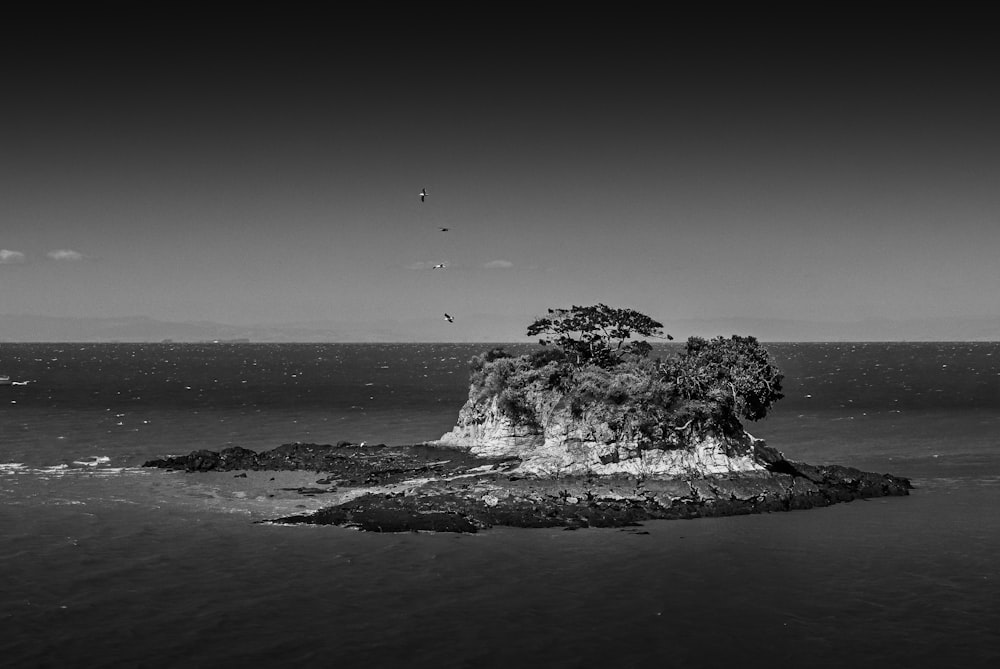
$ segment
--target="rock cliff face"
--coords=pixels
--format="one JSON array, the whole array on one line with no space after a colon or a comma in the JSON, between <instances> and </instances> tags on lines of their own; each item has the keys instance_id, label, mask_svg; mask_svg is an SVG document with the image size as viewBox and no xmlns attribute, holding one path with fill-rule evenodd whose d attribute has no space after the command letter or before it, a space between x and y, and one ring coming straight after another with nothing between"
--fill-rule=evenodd
<instances>
[{"instance_id":1,"label":"rock cliff face","mask_svg":"<svg viewBox=\"0 0 1000 669\"><path fill-rule=\"evenodd\" d=\"M461 409L456 427L431 444L467 450L476 456L490 458L516 457L522 461L516 471L543 476L579 475L585 474L672 477L710 476L738 473L764 473L771 464L785 459L781 454L744 431L731 436L711 432L700 434L682 444L679 439L666 449L641 447L637 436L616 430L592 410L586 410L575 416L559 394L551 392L533 396L536 421L516 421L499 409L497 397L478 401L472 396Z\"/></svg>"}]
</instances>

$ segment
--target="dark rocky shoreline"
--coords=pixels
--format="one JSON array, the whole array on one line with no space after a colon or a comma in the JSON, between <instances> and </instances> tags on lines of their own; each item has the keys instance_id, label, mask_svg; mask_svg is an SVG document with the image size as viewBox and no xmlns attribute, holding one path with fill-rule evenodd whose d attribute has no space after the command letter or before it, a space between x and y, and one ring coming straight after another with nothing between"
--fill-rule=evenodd
<instances>
[{"instance_id":1,"label":"dark rocky shoreline","mask_svg":"<svg viewBox=\"0 0 1000 669\"><path fill-rule=\"evenodd\" d=\"M311 513L264 521L285 524L339 525L368 531L391 532L411 531L472 532L496 526L529 527L630 527L648 520L723 516L805 509L872 497L908 495L912 487L908 479L835 465L818 466L783 460L770 464L767 471L734 475L662 479L621 476L576 476L555 478L517 475L518 459L495 460L477 457L461 450L427 445L409 446L364 446L342 441L336 445L293 443L259 453L238 446L218 452L202 450L185 455L148 461L143 466L192 472L294 470L314 471L321 476L314 487L302 488L301 494L313 496L336 490L356 492L352 499Z\"/></svg>"},{"instance_id":2,"label":"dark rocky shoreline","mask_svg":"<svg viewBox=\"0 0 1000 669\"><path fill-rule=\"evenodd\" d=\"M174 456L147 461L142 466L191 472L226 471L281 471L298 470L329 474L328 478L347 486L383 485L421 477L455 475L477 466L496 465L498 461L479 458L462 451L422 445L414 446L361 445L341 440L335 445L296 442L282 445L272 450L259 452L236 446L219 451L199 450L180 456Z\"/></svg>"}]
</instances>

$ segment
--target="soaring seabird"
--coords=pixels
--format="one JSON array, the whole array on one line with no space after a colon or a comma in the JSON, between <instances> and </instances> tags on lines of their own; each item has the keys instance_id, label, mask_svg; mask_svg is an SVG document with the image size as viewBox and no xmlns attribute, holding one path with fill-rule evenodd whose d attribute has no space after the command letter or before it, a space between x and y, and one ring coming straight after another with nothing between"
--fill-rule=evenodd
<instances>
[{"instance_id":1,"label":"soaring seabird","mask_svg":"<svg viewBox=\"0 0 1000 669\"><path fill-rule=\"evenodd\" d=\"M425 201L426 193L426 189L422 189L420 193L420 198L421 202L424 202Z\"/></svg>"},{"instance_id":2,"label":"soaring seabird","mask_svg":"<svg viewBox=\"0 0 1000 669\"><path fill-rule=\"evenodd\" d=\"M445 312L444 316L447 321L447 322L452 323L454 322L454 318L448 314L446 313Z\"/></svg>"}]
</instances>

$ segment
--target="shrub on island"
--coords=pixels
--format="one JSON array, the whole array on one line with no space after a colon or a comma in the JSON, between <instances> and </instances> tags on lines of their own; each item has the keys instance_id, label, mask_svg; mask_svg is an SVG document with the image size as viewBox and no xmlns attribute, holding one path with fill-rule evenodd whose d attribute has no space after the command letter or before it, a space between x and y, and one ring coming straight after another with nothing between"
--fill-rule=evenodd
<instances>
[{"instance_id":1,"label":"shrub on island","mask_svg":"<svg viewBox=\"0 0 1000 669\"><path fill-rule=\"evenodd\" d=\"M588 421L606 424L623 441L633 441L643 449L680 449L707 432L730 436L742 433L741 417L752 421L761 419L781 396L782 375L754 336L709 339L691 337L682 349L666 357L650 359L652 347L645 338L673 339L662 332L662 324L639 312L600 305L553 310L529 326L528 335L543 335L540 351L516 357L497 347L470 360L470 401L478 405L495 399L498 410L517 424L540 426L542 406L550 408L554 401L568 406L575 419L587 416Z\"/></svg>"}]
</instances>

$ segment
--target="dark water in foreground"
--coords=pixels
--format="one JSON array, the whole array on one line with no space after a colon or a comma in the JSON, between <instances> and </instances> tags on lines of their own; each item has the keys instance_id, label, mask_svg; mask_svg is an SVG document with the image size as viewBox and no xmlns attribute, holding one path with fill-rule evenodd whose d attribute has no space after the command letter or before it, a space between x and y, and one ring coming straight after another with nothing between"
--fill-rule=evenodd
<instances>
[{"instance_id":1,"label":"dark water in foreground","mask_svg":"<svg viewBox=\"0 0 1000 669\"><path fill-rule=\"evenodd\" d=\"M336 528L253 525L267 511L242 499L206 495L192 477L137 468L153 456L237 444L260 450L288 441L409 443L437 437L450 428L466 393L466 360L483 345L0 345L0 372L33 383L0 389L0 652L3 666L397 666L714 667L737 663L818 666L994 666L1000 653L1000 344L789 344L768 346L786 375L786 395L769 418L748 428L795 460L838 463L913 478L914 495L783 514L646 523L647 534L614 530L495 530L471 536L416 534L374 535Z\"/></svg>"}]
</instances>

